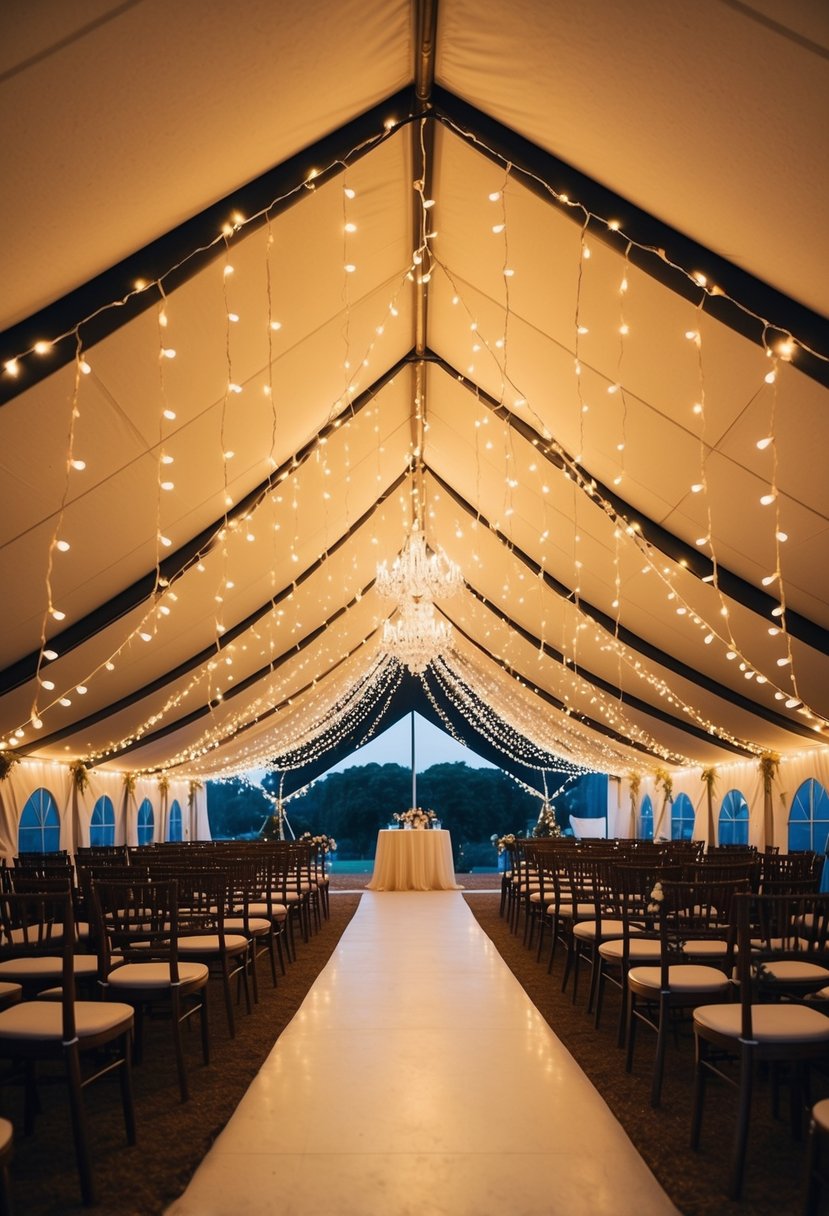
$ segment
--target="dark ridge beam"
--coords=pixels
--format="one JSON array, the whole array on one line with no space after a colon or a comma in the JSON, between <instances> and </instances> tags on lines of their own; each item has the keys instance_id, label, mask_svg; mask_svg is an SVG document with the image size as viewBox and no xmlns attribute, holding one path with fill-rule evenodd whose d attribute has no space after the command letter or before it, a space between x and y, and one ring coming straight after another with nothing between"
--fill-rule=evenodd
<instances>
[{"instance_id":1,"label":"dark ridge beam","mask_svg":"<svg viewBox=\"0 0 829 1216\"><path fill-rule=\"evenodd\" d=\"M409 471L403 471L383 492L366 512L317 559L289 584L218 638L216 642L190 657L177 666L126 696L63 728L37 740L36 751L69 738L109 717L129 708L170 684L186 676L221 653L229 645L257 624L301 586L369 521L380 507L395 493L407 478Z\"/></svg>"},{"instance_id":2,"label":"dark ridge beam","mask_svg":"<svg viewBox=\"0 0 829 1216\"><path fill-rule=\"evenodd\" d=\"M574 665L561 653L518 624L505 612L494 604L468 582L465 588L484 606L504 624L539 651L556 661L590 685L605 692L619 702L686 734L739 755L755 758L757 753L745 745L731 742L696 725L682 720L632 694L624 691L581 665Z\"/></svg>"},{"instance_id":3,"label":"dark ridge beam","mask_svg":"<svg viewBox=\"0 0 829 1216\"><path fill-rule=\"evenodd\" d=\"M639 533L648 543L678 564L682 562L689 571L701 580L714 574L714 564L709 558L639 511L603 483L596 479L567 453L567 459L576 470L584 485L609 504L618 521L626 525L639 525ZM562 471L567 468L564 460L530 424L519 418L441 357L429 351L428 360L442 369L536 449L551 464ZM779 602L718 562L717 567L718 586L730 598L772 623L778 623L771 613ZM787 607L785 617L787 633L823 654L829 655L829 630Z\"/></svg>"},{"instance_id":4,"label":"dark ridge beam","mask_svg":"<svg viewBox=\"0 0 829 1216\"><path fill-rule=\"evenodd\" d=\"M393 379L412 362L412 355L406 355L354 400L338 417L328 424L231 509L210 524L195 537L163 560L158 566L158 578L155 568L90 613L48 640L49 646L57 650L59 658L69 653L149 599L159 591L159 577L171 585L213 549L219 532L232 521L242 518L257 507L290 474L301 468L313 453L320 439L334 434L355 417ZM0 672L0 697L34 677L37 672L40 653L37 649Z\"/></svg>"},{"instance_id":5,"label":"dark ridge beam","mask_svg":"<svg viewBox=\"0 0 829 1216\"><path fill-rule=\"evenodd\" d=\"M225 251L225 242L215 240L234 211L259 218L250 220L239 231L242 237L307 197L309 191L300 189L314 168L324 167L314 180L315 188L324 184L392 136L401 124L407 122L412 106L412 90L408 86L325 137L251 181L68 294L0 334L0 364L33 349L35 342L68 335L54 344L45 358L32 353L19 359L21 370L18 378L0 377L0 406L76 358L75 331L77 327L86 350L159 302L158 289L136 290L135 281L143 279L152 284L162 279L167 295L178 288ZM398 111L407 115L387 131L383 124Z\"/></svg>"},{"instance_id":6,"label":"dark ridge beam","mask_svg":"<svg viewBox=\"0 0 829 1216\"><path fill-rule=\"evenodd\" d=\"M529 680L504 660L494 655L453 620L453 629L471 645L510 676L543 700L547 704L589 729L627 748L635 750L664 764L664 758L641 742L627 738L606 724L592 719L588 716L567 706L553 694L537 686L534 682Z\"/></svg>"},{"instance_id":7,"label":"dark ridge beam","mask_svg":"<svg viewBox=\"0 0 829 1216\"><path fill-rule=\"evenodd\" d=\"M373 586L372 579L347 604L343 605L321 624L279 656L246 677L220 698L214 698L190 713L119 749L117 755L109 755L87 761L88 768L119 758L136 750L157 742L211 714L253 687L256 683L273 675L284 662L300 653L315 641L362 599Z\"/></svg>"},{"instance_id":8,"label":"dark ridge beam","mask_svg":"<svg viewBox=\"0 0 829 1216\"><path fill-rule=\"evenodd\" d=\"M772 708L760 705L738 692L695 669L636 634L580 596L579 605L590 618L629 647L685 679L724 700L778 727L807 738L814 739L814 731L804 724L790 720ZM483 525L535 576L540 577L546 586L564 599L575 602L573 590L554 577L493 525L481 512L474 509L464 497L430 467L428 473L453 501L472 518Z\"/></svg>"},{"instance_id":9,"label":"dark ridge beam","mask_svg":"<svg viewBox=\"0 0 829 1216\"><path fill-rule=\"evenodd\" d=\"M629 261L644 272L696 306L704 299L706 313L761 347L791 335L818 352L829 353L829 324L825 318L686 236L441 87L435 85L432 95L434 116L477 151L502 166L507 162L528 190L581 225L585 217L580 209L559 205L536 177L596 216L619 221L620 231L615 233L597 218L590 223L590 231L624 255L629 239L636 242L629 250ZM829 363L801 347L796 354L797 369L829 388ZM700 271L727 295L708 294L668 261L692 271ZM758 317L767 319L775 328L767 331Z\"/></svg>"}]
</instances>

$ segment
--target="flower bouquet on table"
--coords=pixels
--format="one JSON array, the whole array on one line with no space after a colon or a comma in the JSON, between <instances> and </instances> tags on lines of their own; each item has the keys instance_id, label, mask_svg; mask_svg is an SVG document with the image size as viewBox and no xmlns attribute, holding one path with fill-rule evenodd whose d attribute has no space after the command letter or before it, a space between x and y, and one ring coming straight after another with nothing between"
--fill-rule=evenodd
<instances>
[{"instance_id":1,"label":"flower bouquet on table","mask_svg":"<svg viewBox=\"0 0 829 1216\"><path fill-rule=\"evenodd\" d=\"M437 815L433 810L418 808L412 808L400 813L394 813L393 818L400 828L426 829L434 827L437 823Z\"/></svg>"}]
</instances>

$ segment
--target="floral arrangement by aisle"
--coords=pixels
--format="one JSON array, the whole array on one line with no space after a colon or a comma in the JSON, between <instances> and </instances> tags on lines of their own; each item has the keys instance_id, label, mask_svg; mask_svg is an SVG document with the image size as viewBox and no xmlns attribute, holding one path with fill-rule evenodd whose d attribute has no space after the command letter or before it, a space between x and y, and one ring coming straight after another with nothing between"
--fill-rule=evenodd
<instances>
[{"instance_id":1,"label":"floral arrangement by aisle","mask_svg":"<svg viewBox=\"0 0 829 1216\"><path fill-rule=\"evenodd\" d=\"M410 827L414 829L423 829L432 828L437 821L437 815L433 810L418 808L411 808L401 813L394 813L393 818L400 828Z\"/></svg>"},{"instance_id":2,"label":"floral arrangement by aisle","mask_svg":"<svg viewBox=\"0 0 829 1216\"><path fill-rule=\"evenodd\" d=\"M517 838L515 833L509 833L501 837L494 835L490 838L492 842L496 847L499 855L502 855L507 850L509 846L513 845Z\"/></svg>"},{"instance_id":3,"label":"floral arrangement by aisle","mask_svg":"<svg viewBox=\"0 0 829 1216\"><path fill-rule=\"evenodd\" d=\"M325 854L332 853L337 851L337 843L335 839L324 834L313 835L307 831L299 838L301 843L309 843L322 849Z\"/></svg>"}]
</instances>

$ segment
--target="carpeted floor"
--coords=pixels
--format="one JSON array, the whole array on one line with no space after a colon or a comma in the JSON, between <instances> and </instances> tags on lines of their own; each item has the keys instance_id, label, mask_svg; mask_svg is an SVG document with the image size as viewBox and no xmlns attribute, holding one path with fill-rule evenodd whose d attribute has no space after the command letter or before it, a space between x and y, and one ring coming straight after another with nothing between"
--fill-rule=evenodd
<instances>
[{"instance_id":1,"label":"carpeted floor","mask_svg":"<svg viewBox=\"0 0 829 1216\"><path fill-rule=\"evenodd\" d=\"M706 1100L701 1149L697 1154L688 1148L693 1069L693 1036L689 1029L679 1037L679 1046L668 1046L662 1107L654 1111L648 1102L655 1036L646 1030L639 1031L633 1074L625 1073L623 1051L616 1047L619 1003L617 991L609 985L599 1031L586 1011L586 983L581 980L578 1004L573 1006L569 993L561 994L562 958L558 952L552 977L547 975L546 962L536 965L535 952L526 949L498 915L498 899L491 895L467 894L467 901L478 921L542 1015L591 1079L683 1216L794 1216L802 1210L805 1175L805 1144L793 1141L789 1131L787 1089L782 1096L780 1120L770 1117L770 1084L761 1080L755 1089L743 1200L738 1203L726 1199L725 1192L736 1114L735 1091L724 1084L710 1084ZM814 1099L829 1096L829 1078L813 1074ZM620 1198L620 1213L626 1211Z\"/></svg>"}]
</instances>

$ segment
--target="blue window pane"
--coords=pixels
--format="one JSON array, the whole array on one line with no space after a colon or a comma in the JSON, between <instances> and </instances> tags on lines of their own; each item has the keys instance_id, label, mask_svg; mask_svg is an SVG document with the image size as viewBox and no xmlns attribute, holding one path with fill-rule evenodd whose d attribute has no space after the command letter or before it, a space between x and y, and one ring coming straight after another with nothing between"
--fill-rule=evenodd
<instances>
[{"instance_id":1,"label":"blue window pane","mask_svg":"<svg viewBox=\"0 0 829 1216\"><path fill-rule=\"evenodd\" d=\"M788 846L790 851L804 850L825 851L829 834L829 795L823 785L811 777L799 787L793 798L789 818Z\"/></svg>"},{"instance_id":2,"label":"blue window pane","mask_svg":"<svg viewBox=\"0 0 829 1216\"><path fill-rule=\"evenodd\" d=\"M673 840L692 840L695 819L693 806L688 796L681 792L673 802L671 813L671 832Z\"/></svg>"},{"instance_id":3,"label":"blue window pane","mask_svg":"<svg viewBox=\"0 0 829 1216\"><path fill-rule=\"evenodd\" d=\"M97 799L93 809L90 825L90 845L94 847L111 846L115 844L115 814L112 800L106 794Z\"/></svg>"},{"instance_id":4,"label":"blue window pane","mask_svg":"<svg viewBox=\"0 0 829 1216\"><path fill-rule=\"evenodd\" d=\"M31 795L24 806L19 824L18 847L19 852L57 852L60 848L60 818L56 803L51 793L44 788L40 788Z\"/></svg>"},{"instance_id":5,"label":"blue window pane","mask_svg":"<svg viewBox=\"0 0 829 1216\"><path fill-rule=\"evenodd\" d=\"M651 840L653 837L653 807L651 797L646 794L642 800L639 813L639 839Z\"/></svg>"},{"instance_id":6,"label":"blue window pane","mask_svg":"<svg viewBox=\"0 0 829 1216\"><path fill-rule=\"evenodd\" d=\"M722 845L747 845L749 837L749 810L747 802L743 794L738 789L732 789L724 796L720 811L718 827L718 842Z\"/></svg>"},{"instance_id":7,"label":"blue window pane","mask_svg":"<svg viewBox=\"0 0 829 1216\"><path fill-rule=\"evenodd\" d=\"M182 817L181 808L178 800L173 800L169 810L168 831L168 838L170 842L182 842Z\"/></svg>"},{"instance_id":8,"label":"blue window pane","mask_svg":"<svg viewBox=\"0 0 829 1216\"><path fill-rule=\"evenodd\" d=\"M137 837L139 846L144 846L149 844L153 841L154 827L154 814L152 806L149 799L145 798L140 805L138 810L137 827Z\"/></svg>"}]
</instances>

